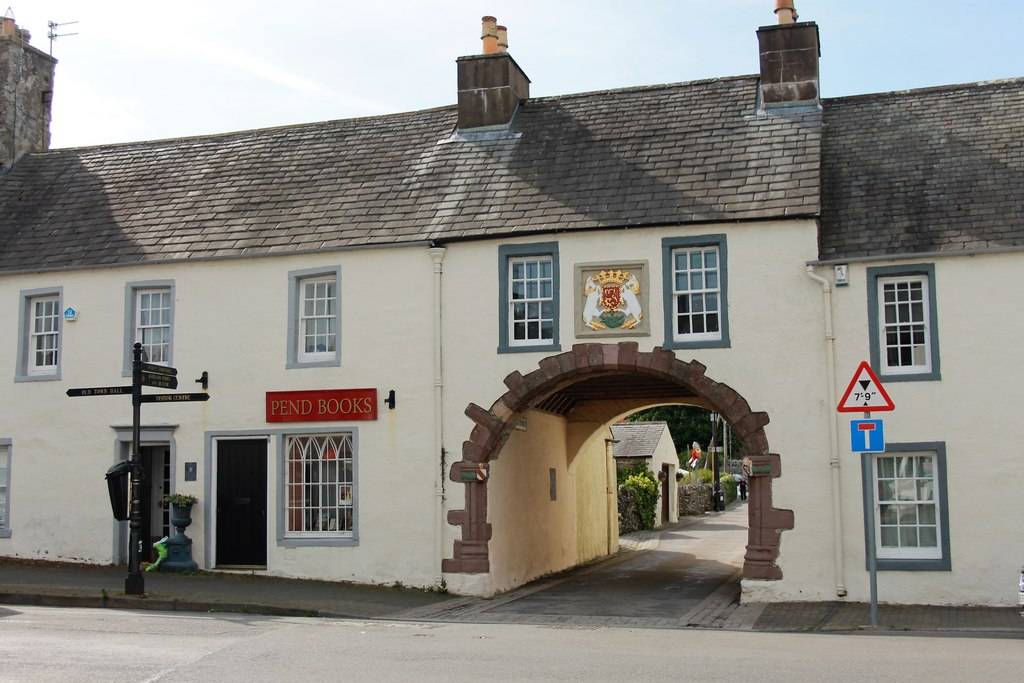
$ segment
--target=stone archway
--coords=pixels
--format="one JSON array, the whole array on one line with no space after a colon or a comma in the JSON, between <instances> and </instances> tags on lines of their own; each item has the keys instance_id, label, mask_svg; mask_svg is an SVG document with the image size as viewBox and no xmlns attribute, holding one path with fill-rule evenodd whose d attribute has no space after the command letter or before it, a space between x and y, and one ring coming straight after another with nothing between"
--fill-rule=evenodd
<instances>
[{"instance_id":1,"label":"stone archway","mask_svg":"<svg viewBox=\"0 0 1024 683\"><path fill-rule=\"evenodd\" d=\"M508 389L488 410L471 402L465 412L475 424L468 441L463 443L462 460L452 464L449 479L465 485L465 508L447 512L448 523L462 528L462 538L454 542L453 556L443 561L443 571L449 573L484 573L490 570L488 544L491 537L491 526L487 521L487 463L497 456L512 430L518 414L557 392L578 382L606 375L634 375L652 378L698 396L728 420L743 445L744 453L752 461L748 541L742 576L749 579L780 579L783 573L776 564L781 532L794 528L794 512L772 507L772 480L781 475L781 456L770 452L764 428L770 421L766 413L752 411L747 401L729 386L712 380L705 375L706 367L696 361L685 362L678 359L672 351L657 347L649 352L640 352L636 342L622 342L617 344L586 343L573 345L572 350L540 360L538 369L524 375L514 371L503 380Z\"/></svg>"}]
</instances>

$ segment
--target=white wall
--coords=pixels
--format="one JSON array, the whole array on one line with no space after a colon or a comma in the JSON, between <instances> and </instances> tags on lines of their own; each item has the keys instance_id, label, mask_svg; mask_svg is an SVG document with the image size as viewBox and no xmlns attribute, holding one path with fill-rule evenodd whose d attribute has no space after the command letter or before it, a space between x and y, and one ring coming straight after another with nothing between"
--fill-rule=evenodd
<instances>
[{"instance_id":1,"label":"white wall","mask_svg":"<svg viewBox=\"0 0 1024 683\"><path fill-rule=\"evenodd\" d=\"M365 250L311 255L87 270L0 277L3 323L0 327L0 350L7 372L0 379L0 436L13 439L12 538L0 540L0 555L109 563L113 553L112 523L103 475L114 460L114 426L132 423L129 397L67 398L66 388L130 384L121 374L125 282L168 278L175 280L174 363L179 369L180 391L200 391L192 381L205 369L210 373L209 402L142 406L143 425L175 424L177 490L200 496L189 531L198 563L206 567L204 508L208 506L204 466L205 434L332 426L358 429L359 541L356 547L282 548L276 547L277 451L272 448L268 470L268 571L272 574L427 586L436 584L433 480L441 467L432 445L432 331L431 262L423 248ZM341 264L341 367L285 370L289 271ZM62 285L64 303L80 309L78 321L64 324L62 381L14 383L17 302L19 290ZM391 388L397 390L397 410L379 406L380 419L373 422L268 424L265 419L265 391L376 387L383 398ZM199 462L199 480L184 482L184 466L187 461Z\"/></svg>"}]
</instances>

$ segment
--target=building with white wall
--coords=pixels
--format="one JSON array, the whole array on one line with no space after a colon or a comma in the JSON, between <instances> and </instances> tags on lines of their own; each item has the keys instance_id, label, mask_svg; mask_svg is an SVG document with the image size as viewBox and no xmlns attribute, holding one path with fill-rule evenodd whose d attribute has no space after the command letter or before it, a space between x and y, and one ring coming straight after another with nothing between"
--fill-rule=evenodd
<instances>
[{"instance_id":1,"label":"building with white wall","mask_svg":"<svg viewBox=\"0 0 1024 683\"><path fill-rule=\"evenodd\" d=\"M678 521L679 517L676 473L679 469L679 460L677 450L666 422L662 421L617 423L611 426L610 431L613 442L612 455L618 471L639 465L644 467L658 480L658 497L655 510L655 527L661 527Z\"/></svg>"},{"instance_id":2,"label":"building with white wall","mask_svg":"<svg viewBox=\"0 0 1024 683\"><path fill-rule=\"evenodd\" d=\"M179 391L209 391L208 402L142 406L147 540L164 535L158 496L171 490L199 497L190 534L202 569L246 568L275 575L434 587L486 596L617 550L607 428L640 408L669 403L700 405L722 414L742 443L751 473L744 600L866 599L864 522L877 524L883 602L1012 604L1024 543L1015 526L1024 510L1016 485L1024 470L1014 448L1022 435L1012 407L1024 398L1010 348L1023 323L1017 284L1024 242L1024 80L821 101L818 92L818 27L807 21L759 29L760 75L532 99L527 77L494 37L485 39L485 53L458 59L458 105L425 111L191 138L48 151L44 143L53 61L24 42L13 22L0 37L0 95L23 87L21 106L38 106L32 131L17 128L0 177L0 356L9 359L0 397L0 556L100 563L125 561L126 528L112 521L102 473L127 455L131 418L128 396L69 398L68 388L127 384L130 344L141 341L151 362L178 367ZM834 409L850 373L861 359L870 360L897 405L886 421L888 452L871 456L850 453L847 422ZM2 66L11 55L32 60L34 81L14 80Z\"/></svg>"}]
</instances>

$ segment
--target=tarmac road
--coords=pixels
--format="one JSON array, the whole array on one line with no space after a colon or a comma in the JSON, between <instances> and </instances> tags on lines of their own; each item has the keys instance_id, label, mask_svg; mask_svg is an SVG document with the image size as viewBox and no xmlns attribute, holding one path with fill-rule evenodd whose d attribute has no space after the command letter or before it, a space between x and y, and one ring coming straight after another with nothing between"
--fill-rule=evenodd
<instances>
[{"instance_id":1,"label":"tarmac road","mask_svg":"<svg viewBox=\"0 0 1024 683\"><path fill-rule=\"evenodd\" d=\"M651 629L561 627L514 624L451 624L287 618L235 615L199 615L72 608L0 607L0 681L92 682L217 681L231 682L333 680L445 682L510 681L730 681L843 682L925 680L934 683L945 681L1019 681L1024 665L1024 646L1011 639L761 633L694 630L670 631Z\"/></svg>"}]
</instances>

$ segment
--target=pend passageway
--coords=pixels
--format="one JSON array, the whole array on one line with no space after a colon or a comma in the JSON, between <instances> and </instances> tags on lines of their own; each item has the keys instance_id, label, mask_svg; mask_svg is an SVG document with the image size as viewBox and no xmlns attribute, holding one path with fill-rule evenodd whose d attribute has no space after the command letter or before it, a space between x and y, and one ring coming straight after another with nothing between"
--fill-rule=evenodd
<instances>
[{"instance_id":1,"label":"pend passageway","mask_svg":"<svg viewBox=\"0 0 1024 683\"><path fill-rule=\"evenodd\" d=\"M698 518L684 518L680 523L658 530L634 534L622 537L620 553L610 559L540 580L501 596L488 600L468 599L457 605L449 604L443 614L422 616L450 620L513 623L549 623L678 627L690 625L725 626L737 607L740 576L747 538L747 508L744 503L721 513L710 513Z\"/></svg>"}]
</instances>

